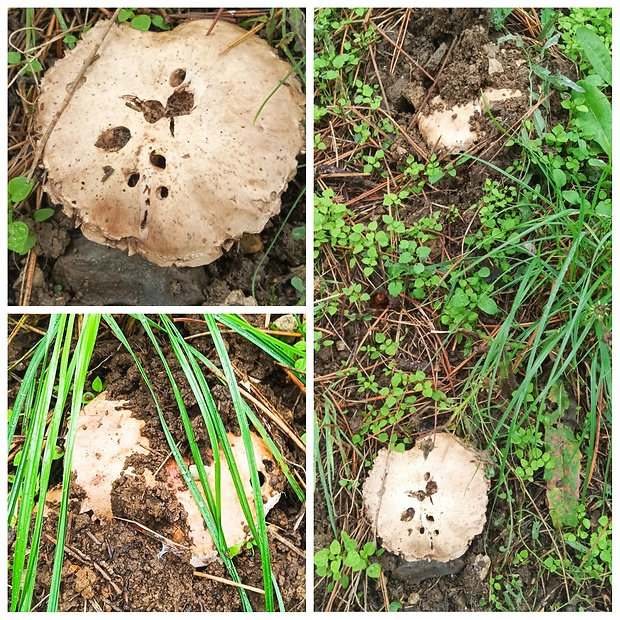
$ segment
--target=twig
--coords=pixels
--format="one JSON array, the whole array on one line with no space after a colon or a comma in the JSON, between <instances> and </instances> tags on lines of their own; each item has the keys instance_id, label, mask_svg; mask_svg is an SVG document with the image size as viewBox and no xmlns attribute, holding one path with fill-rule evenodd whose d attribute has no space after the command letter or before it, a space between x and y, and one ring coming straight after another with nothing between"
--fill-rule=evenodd
<instances>
[{"instance_id":1,"label":"twig","mask_svg":"<svg viewBox=\"0 0 620 620\"><path fill-rule=\"evenodd\" d=\"M205 36L209 36L213 30L215 26L219 20L224 10L224 8L220 8L215 16L211 25Z\"/></svg>"},{"instance_id":2,"label":"twig","mask_svg":"<svg viewBox=\"0 0 620 620\"><path fill-rule=\"evenodd\" d=\"M282 536L276 531L276 527L272 524L267 526L267 529L271 535L294 552L300 556L305 559L307 554L302 550L297 547L292 543L288 540Z\"/></svg>"},{"instance_id":3,"label":"twig","mask_svg":"<svg viewBox=\"0 0 620 620\"><path fill-rule=\"evenodd\" d=\"M98 564L92 560L89 556L71 548L66 545L64 547L65 553L72 557L85 563L90 563L93 567L98 572L111 584L117 594L118 595L122 594L122 590L116 585L108 573ZM44 534L47 539L55 545L57 545L57 540L48 534Z\"/></svg>"},{"instance_id":4,"label":"twig","mask_svg":"<svg viewBox=\"0 0 620 620\"><path fill-rule=\"evenodd\" d=\"M252 35L256 33L262 29L265 25L265 23L259 23L254 27L224 48L219 55L222 55L226 53L231 49L235 47L244 41ZM278 17L282 12L281 8L274 13L273 18Z\"/></svg>"},{"instance_id":5,"label":"twig","mask_svg":"<svg viewBox=\"0 0 620 620\"><path fill-rule=\"evenodd\" d=\"M435 89L442 75L447 62L450 57L458 39L458 37L453 40L451 45L443 60L440 68L432 84L428 90L424 98L409 124L408 130L410 130L417 121L419 115L427 103Z\"/></svg>"},{"instance_id":6,"label":"twig","mask_svg":"<svg viewBox=\"0 0 620 620\"><path fill-rule=\"evenodd\" d=\"M120 517L114 516L114 519L119 520L126 522L130 524L138 531L146 535L153 537L169 546L179 550L190 550L189 546L182 545L169 539L162 535L155 532L146 526L142 524L132 520Z\"/></svg>"},{"instance_id":7,"label":"twig","mask_svg":"<svg viewBox=\"0 0 620 620\"><path fill-rule=\"evenodd\" d=\"M193 571L193 576L209 579L223 584L228 585L235 587L240 588L264 595L266 593L262 589L255 587L235 582L231 580L213 575L208 574L197 571Z\"/></svg>"}]
</instances>

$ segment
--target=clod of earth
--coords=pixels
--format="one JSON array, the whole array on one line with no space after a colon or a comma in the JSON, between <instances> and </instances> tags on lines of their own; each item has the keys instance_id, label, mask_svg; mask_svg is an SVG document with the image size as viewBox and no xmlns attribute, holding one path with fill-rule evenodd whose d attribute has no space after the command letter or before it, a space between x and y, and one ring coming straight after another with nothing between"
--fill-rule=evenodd
<instances>
[{"instance_id":1,"label":"clod of earth","mask_svg":"<svg viewBox=\"0 0 620 620\"><path fill-rule=\"evenodd\" d=\"M456 151L466 151L483 137L476 127L475 118L476 113L485 115L488 109L492 112L496 113L501 104L508 99L522 97L522 93L518 90L487 88L478 100L464 105L456 105L451 108L447 108L442 98L438 96L431 100L432 112L420 115L418 122L419 131L428 145L432 147L438 146L440 150L449 152Z\"/></svg>"},{"instance_id":2,"label":"clod of earth","mask_svg":"<svg viewBox=\"0 0 620 620\"><path fill-rule=\"evenodd\" d=\"M213 22L197 19L168 32L140 32L126 25L113 25L51 134L42 156L48 175L45 190L70 215L75 214L85 236L96 242L136 253L161 266L197 266L211 263L245 233L260 233L269 219L280 211L281 195L296 172L296 158L304 143L303 118L304 95L290 65L280 60L268 44L254 35L225 52L226 48L248 32L234 25L219 21L209 36L205 36ZM50 125L89 54L105 35L106 24L101 22L86 33L76 49L49 69L43 81L35 125L41 135Z\"/></svg>"},{"instance_id":3,"label":"clod of earth","mask_svg":"<svg viewBox=\"0 0 620 620\"><path fill-rule=\"evenodd\" d=\"M385 449L380 450L363 487L364 509L384 548L410 561L419 560L445 562L459 558L468 548L473 537L481 533L486 521L487 493L490 486L478 453L449 433L437 433L427 437L407 452L399 453Z\"/></svg>"},{"instance_id":4,"label":"clod of earth","mask_svg":"<svg viewBox=\"0 0 620 620\"><path fill-rule=\"evenodd\" d=\"M112 513L111 496L114 482L123 475L144 478L145 487L154 483L154 473L145 468L143 474L137 474L133 467L125 467L126 459L133 455L150 453L149 440L140 434L144 422L133 417L125 401L109 401L105 391L85 406L80 413L71 470L76 482L86 493L79 512L92 511L93 517L103 520L111 520L113 516L124 517ZM174 460L170 459L165 465L166 479L164 484L172 491L187 513L192 565L203 566L218 556L211 536ZM221 466L220 473L222 515L222 526L228 546L239 545L248 540L250 533L223 453L220 449ZM262 439L252 433L252 441L256 465L263 482L261 488L263 507L266 514L279 500L281 493L271 485L281 477L280 470ZM227 435L239 472L253 517L256 517L247 456L241 436ZM215 490L215 467L204 463L210 487ZM46 503L60 500L59 491L54 489L47 494ZM197 480L195 466L191 465L190 470ZM196 485L201 488L199 480Z\"/></svg>"}]
</instances>

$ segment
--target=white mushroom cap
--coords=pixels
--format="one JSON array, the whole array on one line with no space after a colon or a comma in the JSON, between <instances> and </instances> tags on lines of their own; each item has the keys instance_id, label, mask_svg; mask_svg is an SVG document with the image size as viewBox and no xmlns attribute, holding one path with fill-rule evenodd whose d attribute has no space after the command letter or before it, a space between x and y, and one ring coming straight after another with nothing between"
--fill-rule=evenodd
<instances>
[{"instance_id":1,"label":"white mushroom cap","mask_svg":"<svg viewBox=\"0 0 620 620\"><path fill-rule=\"evenodd\" d=\"M72 463L72 472L75 476L75 482L86 492L79 512L92 511L94 516L101 520L112 520L111 497L113 483L123 474L137 476L132 466L125 469L126 459L134 454L148 454L150 450L149 440L140 434L145 422L133 417L126 401L110 401L105 390L85 406L79 416ZM166 465L166 483L188 514L187 521L191 543L191 565L201 566L218 557L215 546L198 508L182 477L175 461L171 458ZM239 545L250 539L251 534L244 515L222 451L220 450L221 465L220 474L222 517L222 526L228 546ZM281 494L271 483L281 478L281 471L263 440L251 433L256 466L262 477L261 494L265 514L279 501ZM228 438L252 514L255 519L256 514L247 456L242 438L229 433ZM215 489L215 466L204 466L213 493ZM54 489L47 493L46 502L59 501L60 493ZM153 472L145 468L144 473L145 483L152 483ZM202 492L201 483L197 482L198 489Z\"/></svg>"},{"instance_id":2,"label":"white mushroom cap","mask_svg":"<svg viewBox=\"0 0 620 620\"><path fill-rule=\"evenodd\" d=\"M430 104L435 108L431 113L419 115L418 126L420 133L429 146L437 146L444 151L468 151L482 136L479 132L472 129L471 122L476 112L486 114L486 105L493 111L500 109L502 104L509 99L521 97L522 93L518 90L486 88L479 100L448 108L441 96L434 97Z\"/></svg>"},{"instance_id":3,"label":"white mushroom cap","mask_svg":"<svg viewBox=\"0 0 620 620\"><path fill-rule=\"evenodd\" d=\"M386 549L409 560L431 560L446 562L459 557L467 550L473 537L481 533L486 521L487 495L489 484L477 453L449 433L437 433L426 438L409 451L400 453L384 449L380 450L363 487L364 506L366 513Z\"/></svg>"},{"instance_id":4,"label":"white mushroom cap","mask_svg":"<svg viewBox=\"0 0 620 620\"><path fill-rule=\"evenodd\" d=\"M94 241L134 252L159 265L197 266L212 262L245 233L259 233L271 217L280 211L281 195L296 172L296 157L304 145L303 116L304 97L298 80L290 75L279 89L292 67L279 59L269 45L254 34L223 54L225 48L248 32L230 23L218 22L209 36L205 36L213 21L197 19L167 32L140 32L126 25L113 25L50 137L42 158L49 175L45 189L70 215L75 213L85 236ZM49 69L43 81L36 120L38 132L43 133L53 119L90 52L102 39L107 25L99 21L72 52Z\"/></svg>"},{"instance_id":5,"label":"white mushroom cap","mask_svg":"<svg viewBox=\"0 0 620 620\"><path fill-rule=\"evenodd\" d=\"M125 401L109 401L106 392L102 392L80 411L73 453L72 470L75 475L75 482L86 491L86 495L82 501L80 512L92 510L94 515L101 520L111 520L113 516L111 505L111 491L113 482L121 475L126 458L134 454L149 454L149 441L140 434L145 422L133 417Z\"/></svg>"},{"instance_id":6,"label":"white mushroom cap","mask_svg":"<svg viewBox=\"0 0 620 620\"><path fill-rule=\"evenodd\" d=\"M252 537L235 489L230 472L226 464L223 453L220 449L221 467L221 488L222 526L227 544L231 546L240 544ZM193 540L191 564L196 567L206 565L218 555L211 535L207 529L201 514L189 490L176 492L177 499L188 513L187 520L190 534ZM280 472L263 439L253 434L251 436L256 466L264 481L261 487L263 507L265 514L279 501L281 494L272 487L270 482L271 476ZM227 434L253 518L256 519L256 512L247 457L242 437ZM212 491L215 491L215 467L205 467ZM190 466L194 477L198 478L196 467ZM202 491L200 482L196 481L198 488Z\"/></svg>"}]
</instances>

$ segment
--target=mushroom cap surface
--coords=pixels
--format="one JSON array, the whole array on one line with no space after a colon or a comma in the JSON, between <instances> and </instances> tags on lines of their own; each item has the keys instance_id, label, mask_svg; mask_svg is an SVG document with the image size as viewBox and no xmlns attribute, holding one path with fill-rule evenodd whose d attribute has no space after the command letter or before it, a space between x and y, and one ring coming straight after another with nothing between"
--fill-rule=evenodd
<instances>
[{"instance_id":1,"label":"mushroom cap surface","mask_svg":"<svg viewBox=\"0 0 620 620\"><path fill-rule=\"evenodd\" d=\"M375 528L384 548L410 561L421 560L450 561L464 554L474 536L481 533L486 520L487 495L489 484L477 453L449 433L436 433L425 438L409 451L400 453L385 448L380 450L363 487L364 507L367 516Z\"/></svg>"},{"instance_id":2,"label":"mushroom cap surface","mask_svg":"<svg viewBox=\"0 0 620 620\"><path fill-rule=\"evenodd\" d=\"M219 21L209 36L205 36L213 20L195 20L167 32L140 32L126 25L114 24L103 40L107 24L101 21L86 33L75 49L49 69L43 81L36 118L36 130L42 135L49 126L92 49L103 39L100 49L51 134L42 156L48 175L45 190L70 215L75 214L85 236L96 242L136 253L161 266L196 266L211 263L245 233L258 233L280 209L282 193L296 173L297 157L304 143L304 94L288 63L282 61L268 44L254 34L224 53L226 47L248 33L237 26Z\"/></svg>"},{"instance_id":3,"label":"mushroom cap surface","mask_svg":"<svg viewBox=\"0 0 620 620\"><path fill-rule=\"evenodd\" d=\"M85 491L80 508L81 513L92 510L94 517L106 522L114 518L111 498L115 481L124 474L136 477L133 466L125 467L128 458L137 454L149 454L150 441L140 433L145 423L133 416L128 401L109 400L105 390L91 401L80 411L71 468L77 484ZM216 547L196 503L182 478L180 471L173 458L166 463L166 485L174 494L187 513L188 534L191 539L187 541L192 555L190 562L194 566L203 566L217 557ZM228 546L239 545L250 539L250 531L222 449L220 447L220 470L219 475L222 512L222 526ZM254 433L250 433L256 466L260 476L263 508L265 514L280 500L281 492L274 487L281 485L281 471L264 441ZM247 454L242 437L226 433L252 515L256 519L256 511ZM216 486L216 467L204 464L207 480L214 494ZM142 476L147 487L153 483L155 473L145 468ZM60 501L60 493L53 488L46 497L47 502ZM204 496L201 484L198 480L197 485L200 492ZM193 475L196 466L189 465Z\"/></svg>"}]
</instances>

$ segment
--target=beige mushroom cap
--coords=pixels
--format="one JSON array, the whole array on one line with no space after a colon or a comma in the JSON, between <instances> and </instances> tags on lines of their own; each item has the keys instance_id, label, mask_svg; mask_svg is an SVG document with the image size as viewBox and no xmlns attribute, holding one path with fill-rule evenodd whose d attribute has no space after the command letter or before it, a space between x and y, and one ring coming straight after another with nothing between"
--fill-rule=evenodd
<instances>
[{"instance_id":1,"label":"beige mushroom cap","mask_svg":"<svg viewBox=\"0 0 620 620\"><path fill-rule=\"evenodd\" d=\"M292 66L280 60L268 44L253 35L223 54L225 48L247 32L234 25L219 21L209 36L205 36L213 21L199 20L186 23L168 32L140 32L126 25L113 25L50 137L42 158L49 175L45 188L54 202L61 203L67 213L76 215L85 236L94 241L136 253L161 266L197 266L213 262L245 232L258 233L280 209L281 195L296 172L296 157L304 145L303 106L305 99L298 80L289 74ZM101 22L86 33L76 49L49 69L43 82L36 119L37 130L42 135L57 112L92 49L103 39L107 24ZM266 101L255 123L255 117Z\"/></svg>"},{"instance_id":2,"label":"beige mushroom cap","mask_svg":"<svg viewBox=\"0 0 620 620\"><path fill-rule=\"evenodd\" d=\"M235 489L230 471L227 466L223 452L220 448L220 456L222 465L220 475L222 515L222 527L228 546L238 545L251 538L250 531ZM215 545L190 491L186 490L176 492L177 499L188 513L187 521L193 542L191 564L196 567L205 565L217 557ZM271 486L272 477L276 478L280 471L265 443L260 437L251 434L254 456L256 467L263 479L261 489L263 508L265 515L279 500L282 495ZM256 520L256 511L247 456L242 438L228 433L228 438L235 460L253 518ZM216 489L215 467L206 467L207 476L212 489ZM197 480L198 476L195 466L189 467ZM201 483L197 481L198 488L202 492Z\"/></svg>"},{"instance_id":3,"label":"beige mushroom cap","mask_svg":"<svg viewBox=\"0 0 620 620\"><path fill-rule=\"evenodd\" d=\"M473 537L481 533L486 521L487 495L489 484L477 453L449 433L437 433L426 438L409 451L400 453L384 449L380 450L363 487L365 512L382 541L383 547L409 560L431 560L446 562L459 557L467 550Z\"/></svg>"},{"instance_id":4,"label":"beige mushroom cap","mask_svg":"<svg viewBox=\"0 0 620 620\"><path fill-rule=\"evenodd\" d=\"M441 96L434 97L431 103L435 110L427 114L420 114L418 121L419 132L430 147L438 146L441 150L450 151L466 151L473 147L477 141L484 137L480 132L472 128L472 120L477 112L485 115L487 106L494 112L501 108L503 103L510 99L522 97L522 93L518 90L486 88L478 100L448 108Z\"/></svg>"},{"instance_id":5,"label":"beige mushroom cap","mask_svg":"<svg viewBox=\"0 0 620 620\"><path fill-rule=\"evenodd\" d=\"M108 521L113 518L111 499L113 483L124 473L129 476L137 476L132 466L125 468L126 459L135 454L148 454L150 450L149 440L140 433L145 422L134 418L127 402L109 400L105 390L85 406L79 415L72 464L72 473L85 494L81 503L80 512L92 511L99 520ZM215 545L200 512L183 479L175 461L171 458L166 465L166 484L186 511L190 538L191 565L203 566L217 557ZM250 539L251 534L227 465L223 452L220 448L220 483L222 514L222 526L228 546L239 545ZM282 478L281 471L264 441L257 435L250 433L256 467L262 477L261 494L265 515L279 500L282 493L273 486ZM257 518L247 454L242 438L228 433L228 438L253 518ZM208 481L214 494L216 481L215 465L205 466ZM46 502L60 501L60 491L53 489L47 493ZM146 486L153 483L154 473L145 468L143 476ZM202 484L196 483L202 494ZM195 466L191 465L190 470L195 472Z\"/></svg>"}]
</instances>

